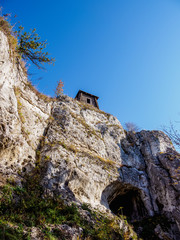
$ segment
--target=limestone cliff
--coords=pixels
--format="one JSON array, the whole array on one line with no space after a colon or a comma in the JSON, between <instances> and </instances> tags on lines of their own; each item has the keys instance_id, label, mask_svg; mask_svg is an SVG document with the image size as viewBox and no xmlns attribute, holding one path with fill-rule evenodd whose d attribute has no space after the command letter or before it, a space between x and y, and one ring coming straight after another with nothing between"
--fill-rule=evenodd
<instances>
[{"instance_id":1,"label":"limestone cliff","mask_svg":"<svg viewBox=\"0 0 180 240\"><path fill-rule=\"evenodd\" d=\"M1 185L12 175L20 185L26 175L31 173L37 164L37 160L40 167L40 183L44 190L44 196L55 196L60 195L67 203L73 202L79 206L83 203L89 204L90 207L110 216L112 213L118 215L121 207L123 212L134 225L135 229L140 235L143 230L143 226L136 224L155 216L163 216L168 222L168 227L163 228L161 220L157 222L153 232L157 238L148 239L180 239L180 213L179 198L180 188L178 168L180 167L180 156L175 150L169 138L162 131L142 131L137 133L124 131L118 120L113 116L88 105L79 102L67 96L62 96L55 100L47 97L37 92L28 81L20 65L13 62L9 55L10 50L6 36L0 31L0 157Z\"/></svg>"}]
</instances>

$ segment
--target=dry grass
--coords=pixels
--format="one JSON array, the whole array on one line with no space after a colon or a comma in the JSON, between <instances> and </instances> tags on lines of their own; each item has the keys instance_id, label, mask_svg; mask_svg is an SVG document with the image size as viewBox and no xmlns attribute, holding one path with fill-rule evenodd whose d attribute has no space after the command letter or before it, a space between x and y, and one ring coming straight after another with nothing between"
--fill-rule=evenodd
<instances>
[{"instance_id":1,"label":"dry grass","mask_svg":"<svg viewBox=\"0 0 180 240\"><path fill-rule=\"evenodd\" d=\"M22 103L20 102L20 98L19 97L21 93L20 89L18 87L14 87L14 91L17 99L17 106L18 114L22 123L25 123L26 122L25 118L22 113Z\"/></svg>"},{"instance_id":2,"label":"dry grass","mask_svg":"<svg viewBox=\"0 0 180 240\"><path fill-rule=\"evenodd\" d=\"M116 163L112 160L103 158L103 157L96 155L95 157L99 160L107 164L114 166Z\"/></svg>"},{"instance_id":3,"label":"dry grass","mask_svg":"<svg viewBox=\"0 0 180 240\"><path fill-rule=\"evenodd\" d=\"M121 126L117 124L107 124L107 127L112 127L121 129Z\"/></svg>"},{"instance_id":4,"label":"dry grass","mask_svg":"<svg viewBox=\"0 0 180 240\"><path fill-rule=\"evenodd\" d=\"M80 151L72 144L69 145L63 141L55 141L51 142L45 141L45 144L51 147L53 147L57 145L60 145L67 150L70 151L74 152L75 154Z\"/></svg>"},{"instance_id":5,"label":"dry grass","mask_svg":"<svg viewBox=\"0 0 180 240\"><path fill-rule=\"evenodd\" d=\"M46 142L44 143L48 145L49 146L54 147L56 145L60 145L67 150L72 152L76 154L79 153L84 155L85 156L95 159L99 160L103 163L108 165L115 166L116 162L112 161L114 160L106 159L104 158L92 152L91 153L88 149L87 151L84 149L77 148L76 146L72 144L68 144L63 141L58 141L56 142Z\"/></svg>"},{"instance_id":6,"label":"dry grass","mask_svg":"<svg viewBox=\"0 0 180 240\"><path fill-rule=\"evenodd\" d=\"M16 97L20 95L21 93L21 91L19 87L14 87L14 90Z\"/></svg>"},{"instance_id":7,"label":"dry grass","mask_svg":"<svg viewBox=\"0 0 180 240\"><path fill-rule=\"evenodd\" d=\"M48 123L52 123L54 121L54 117L51 115L50 114L49 118L47 118L45 122Z\"/></svg>"},{"instance_id":8,"label":"dry grass","mask_svg":"<svg viewBox=\"0 0 180 240\"><path fill-rule=\"evenodd\" d=\"M24 123L26 122L25 118L22 113L21 111L22 107L22 104L19 100L18 98L17 101L18 112L21 122Z\"/></svg>"},{"instance_id":9,"label":"dry grass","mask_svg":"<svg viewBox=\"0 0 180 240\"><path fill-rule=\"evenodd\" d=\"M7 21L2 17L0 17L0 30L7 36L9 45L11 50L13 51L10 53L14 55L12 56L18 56L17 51L16 53L17 42L18 44L17 39L14 35L13 37L12 31L12 27L8 21Z\"/></svg>"},{"instance_id":10,"label":"dry grass","mask_svg":"<svg viewBox=\"0 0 180 240\"><path fill-rule=\"evenodd\" d=\"M42 120L42 117L37 113L35 113L35 115L41 123ZM37 120L37 122L38 122L38 121Z\"/></svg>"},{"instance_id":11,"label":"dry grass","mask_svg":"<svg viewBox=\"0 0 180 240\"><path fill-rule=\"evenodd\" d=\"M10 58L14 61L12 62L17 64L17 68L19 69L19 65L20 65L23 72L27 77L27 72L25 60L24 62L23 60L18 52L17 53L18 42L17 38L13 30L11 25L4 17L0 17L0 31L2 31L6 36L8 40L9 48L10 49L9 52Z\"/></svg>"},{"instance_id":12,"label":"dry grass","mask_svg":"<svg viewBox=\"0 0 180 240\"><path fill-rule=\"evenodd\" d=\"M99 160L103 163L108 165L115 166L116 162L112 161L114 160L106 159L94 153L87 151L83 151L81 152L83 155L87 155L85 156L91 157L95 159Z\"/></svg>"},{"instance_id":13,"label":"dry grass","mask_svg":"<svg viewBox=\"0 0 180 240\"><path fill-rule=\"evenodd\" d=\"M27 141L30 146L31 144L29 138L30 133L23 125L26 121L24 116L22 112L22 107L23 107L21 102L20 101L21 92L19 88L18 87L14 87L14 91L17 99L17 108L19 117L22 124L21 127L21 131L23 135Z\"/></svg>"},{"instance_id":14,"label":"dry grass","mask_svg":"<svg viewBox=\"0 0 180 240\"><path fill-rule=\"evenodd\" d=\"M114 167L116 163L117 162L112 161L114 160L106 159L92 152L83 150L84 151L79 151L80 153L87 156L88 157L92 157L90 158L96 159L101 161L101 163L111 166L113 166Z\"/></svg>"},{"instance_id":15,"label":"dry grass","mask_svg":"<svg viewBox=\"0 0 180 240\"><path fill-rule=\"evenodd\" d=\"M110 114L105 112L97 108L92 105L84 103L85 102L81 102L78 100L76 100L78 104L81 108L86 110L87 109L100 113L104 115L109 119L109 117L112 115Z\"/></svg>"},{"instance_id":16,"label":"dry grass","mask_svg":"<svg viewBox=\"0 0 180 240\"><path fill-rule=\"evenodd\" d=\"M70 112L71 116L77 120L81 125L83 125L89 134L95 135L95 136L103 141L104 141L103 138L98 135L95 130L90 127L83 118L80 117L75 114L76 113Z\"/></svg>"},{"instance_id":17,"label":"dry grass","mask_svg":"<svg viewBox=\"0 0 180 240\"><path fill-rule=\"evenodd\" d=\"M29 140L29 136L30 132L26 129L24 128L26 127L22 126L21 129L23 136L27 139L25 140Z\"/></svg>"},{"instance_id":18,"label":"dry grass","mask_svg":"<svg viewBox=\"0 0 180 240\"><path fill-rule=\"evenodd\" d=\"M44 100L46 102L56 101L56 99L48 96L39 92L36 88L37 87L33 86L31 82L29 80L26 85L26 87L27 87L31 90L36 94L37 97L38 95L38 98Z\"/></svg>"},{"instance_id":19,"label":"dry grass","mask_svg":"<svg viewBox=\"0 0 180 240\"><path fill-rule=\"evenodd\" d=\"M61 141L56 142L65 148L65 149L73 152L76 154L79 150L72 144L68 145L65 143L65 142Z\"/></svg>"},{"instance_id":20,"label":"dry grass","mask_svg":"<svg viewBox=\"0 0 180 240\"><path fill-rule=\"evenodd\" d=\"M20 60L18 57L18 62L20 65L22 70L26 77L28 76L27 70L26 63L22 58Z\"/></svg>"}]
</instances>

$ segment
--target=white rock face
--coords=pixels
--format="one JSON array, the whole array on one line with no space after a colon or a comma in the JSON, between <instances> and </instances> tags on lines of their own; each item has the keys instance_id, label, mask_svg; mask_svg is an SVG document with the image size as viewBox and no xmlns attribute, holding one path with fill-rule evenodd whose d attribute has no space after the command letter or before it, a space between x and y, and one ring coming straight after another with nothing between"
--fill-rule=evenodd
<instances>
[{"instance_id":1,"label":"white rock face","mask_svg":"<svg viewBox=\"0 0 180 240\"><path fill-rule=\"evenodd\" d=\"M169 139L163 132L157 131L142 131L138 133L130 132L126 134L119 122L115 117L92 108L88 108L75 100L64 96L59 99L54 105L52 112L54 120L49 126L44 143L41 150L42 154L42 165L47 167L45 176L43 178L42 183L49 193L58 193L66 196L68 192L73 194L78 201L88 203L92 206L104 210L104 206L107 210L117 196L132 192L132 197L136 203L141 202L143 213L138 212L139 206L130 213L136 218L146 216L152 216L157 213L165 212L169 215L178 215L179 207L177 200L177 194L179 190L178 177L176 171L179 165L179 154L176 153ZM179 222L178 217L175 219Z\"/></svg>"},{"instance_id":2,"label":"white rock face","mask_svg":"<svg viewBox=\"0 0 180 240\"><path fill-rule=\"evenodd\" d=\"M41 160L41 182L46 194L52 195L57 194L70 201L78 203L86 203L105 212L113 211L116 215L120 207L124 208L124 213L132 219L140 219L157 214L163 214L172 221L172 239L180 238L177 228L180 224L180 214L179 197L180 189L178 167L180 167L180 156L174 149L169 138L161 131L143 131L136 133L130 132L126 133L117 119L113 116L88 105L83 104L67 96L62 96L55 102L47 99L33 90L21 68L10 59L7 38L0 31L0 156L0 170L3 175L13 175L20 177L31 170L37 160L37 150ZM161 227L157 227L157 233Z\"/></svg>"},{"instance_id":3,"label":"white rock face","mask_svg":"<svg viewBox=\"0 0 180 240\"><path fill-rule=\"evenodd\" d=\"M109 184L118 179L119 175L118 170L122 162L121 157L121 152L119 147L120 141L126 136L118 120L114 117L93 108L91 110L82 105L78 102L68 97L61 97L58 102L55 103L52 113L54 120L49 126L44 144L41 150L44 160L43 165L47 165L47 173L43 179L43 184L50 192L55 191L61 193L67 188L72 192L79 201L88 203L95 207L102 207L101 202L102 192Z\"/></svg>"}]
</instances>

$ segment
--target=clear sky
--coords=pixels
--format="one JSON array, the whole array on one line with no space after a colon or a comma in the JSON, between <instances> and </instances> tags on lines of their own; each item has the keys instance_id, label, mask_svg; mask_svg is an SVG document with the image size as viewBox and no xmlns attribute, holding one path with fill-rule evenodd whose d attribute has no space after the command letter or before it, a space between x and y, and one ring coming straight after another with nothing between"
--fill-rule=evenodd
<instances>
[{"instance_id":1,"label":"clear sky","mask_svg":"<svg viewBox=\"0 0 180 240\"><path fill-rule=\"evenodd\" d=\"M133 122L143 129L160 129L162 125L168 124L170 120L179 120L180 108L180 29L180 0L174 0L60 0L31 0L27 1L21 0L1 0L0 4L3 8L3 13L12 13L12 15L17 15L16 21L20 21L27 31L34 27L43 40L47 40L49 44L47 50L56 60L55 66L47 66L47 71L38 70L32 67L29 69L32 74L31 79L41 92L52 96L58 80L64 81L64 93L74 98L79 89L95 95L99 96L99 104L101 109L114 115L119 119L122 124L126 122Z\"/></svg>"}]
</instances>

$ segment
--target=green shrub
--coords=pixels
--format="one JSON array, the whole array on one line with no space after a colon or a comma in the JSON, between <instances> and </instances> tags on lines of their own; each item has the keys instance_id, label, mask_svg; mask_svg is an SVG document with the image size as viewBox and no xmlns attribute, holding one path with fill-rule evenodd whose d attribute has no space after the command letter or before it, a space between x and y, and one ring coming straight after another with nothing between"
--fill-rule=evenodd
<instances>
[{"instance_id":1,"label":"green shrub","mask_svg":"<svg viewBox=\"0 0 180 240\"><path fill-rule=\"evenodd\" d=\"M19 237L15 239L26 239L22 228L27 227L31 227L35 226L41 228L47 236L51 239L56 239L57 235L51 231L47 231L47 224L68 224L69 226L80 227L83 229L82 240L86 237L91 237L90 239L104 240L117 239L122 239L116 228L115 230L112 226L113 221L105 217L86 208L94 219L94 223L88 221L81 215L79 209L73 202L70 206L65 204L63 200L59 197L53 198L42 198L42 188L37 186L32 187L32 184L28 185L24 188L16 186L11 186L10 184L3 187L2 191L2 195L0 199L0 236L3 234L9 234L9 236L14 235ZM16 228L9 227L8 222L16 226L22 226L21 229L16 227ZM4 225L3 223L8 223ZM82 206L85 208L85 205ZM5 233L4 232L4 227L5 229Z\"/></svg>"},{"instance_id":2,"label":"green shrub","mask_svg":"<svg viewBox=\"0 0 180 240\"><path fill-rule=\"evenodd\" d=\"M26 233L23 232L23 227L20 223L18 226L11 226L7 223L1 220L0 221L0 239L15 240L30 240L30 239L29 233L24 234Z\"/></svg>"}]
</instances>

